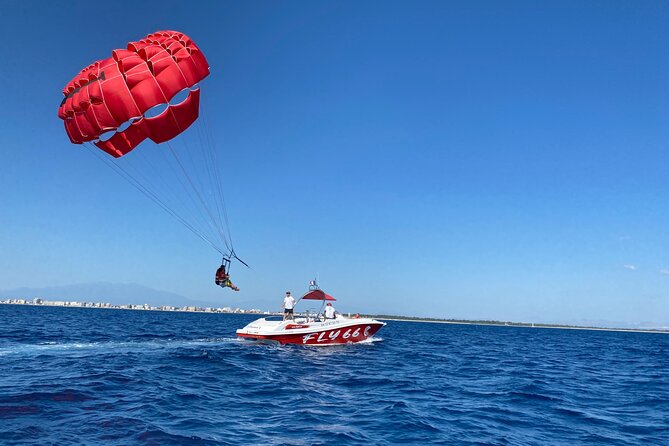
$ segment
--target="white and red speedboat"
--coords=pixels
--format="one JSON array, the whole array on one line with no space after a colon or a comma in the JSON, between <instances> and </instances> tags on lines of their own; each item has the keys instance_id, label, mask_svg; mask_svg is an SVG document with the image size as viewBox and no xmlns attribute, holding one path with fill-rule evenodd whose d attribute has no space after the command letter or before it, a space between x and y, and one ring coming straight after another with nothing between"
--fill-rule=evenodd
<instances>
[{"instance_id":1,"label":"white and red speedboat","mask_svg":"<svg viewBox=\"0 0 669 446\"><path fill-rule=\"evenodd\" d=\"M334 319L325 319L322 313L323 308L327 301L335 301L336 299L320 290L313 281L309 291L298 300L315 300L322 301L321 310L311 316L308 311L303 315L296 315L293 320L281 320L281 316L262 318L255 320L236 332L238 337L254 340L276 342L283 344L317 345L322 346L355 343L368 339L374 335L385 323L369 318L348 318L338 314Z\"/></svg>"}]
</instances>

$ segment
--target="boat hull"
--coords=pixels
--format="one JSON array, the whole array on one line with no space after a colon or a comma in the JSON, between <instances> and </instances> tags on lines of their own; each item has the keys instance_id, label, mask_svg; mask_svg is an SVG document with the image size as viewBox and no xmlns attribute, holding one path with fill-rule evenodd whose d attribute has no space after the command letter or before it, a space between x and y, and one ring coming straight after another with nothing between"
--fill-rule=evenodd
<instances>
[{"instance_id":1,"label":"boat hull","mask_svg":"<svg viewBox=\"0 0 669 446\"><path fill-rule=\"evenodd\" d=\"M368 339L374 335L385 323L370 319L348 319L343 321L339 320L324 322L309 323L288 321L272 325L270 321L261 319L251 323L236 333L238 337L252 340L276 342L282 344L317 345L321 346L357 343Z\"/></svg>"}]
</instances>

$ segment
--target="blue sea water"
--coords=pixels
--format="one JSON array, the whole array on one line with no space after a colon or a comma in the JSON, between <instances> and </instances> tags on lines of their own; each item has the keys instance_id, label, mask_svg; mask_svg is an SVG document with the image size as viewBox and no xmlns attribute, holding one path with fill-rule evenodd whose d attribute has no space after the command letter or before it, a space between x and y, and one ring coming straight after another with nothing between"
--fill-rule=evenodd
<instances>
[{"instance_id":1,"label":"blue sea water","mask_svg":"<svg viewBox=\"0 0 669 446\"><path fill-rule=\"evenodd\" d=\"M669 336L660 334L605 332L400 322L390 321L371 343L327 348L263 345L237 340L233 332L255 316L0 305L0 444L235 445L239 444L334 445L360 444L549 445L669 445Z\"/></svg>"}]
</instances>

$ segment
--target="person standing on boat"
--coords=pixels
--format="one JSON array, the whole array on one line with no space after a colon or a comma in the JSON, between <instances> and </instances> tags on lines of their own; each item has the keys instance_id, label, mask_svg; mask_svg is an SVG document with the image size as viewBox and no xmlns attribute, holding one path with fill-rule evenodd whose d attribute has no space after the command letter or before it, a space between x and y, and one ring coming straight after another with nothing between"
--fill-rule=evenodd
<instances>
[{"instance_id":1,"label":"person standing on boat","mask_svg":"<svg viewBox=\"0 0 669 446\"><path fill-rule=\"evenodd\" d=\"M283 301L282 308L283 306L284 310L283 320L289 319L293 319L295 300L292 296L290 291L287 291Z\"/></svg>"},{"instance_id":2,"label":"person standing on boat","mask_svg":"<svg viewBox=\"0 0 669 446\"><path fill-rule=\"evenodd\" d=\"M332 303L328 302L326 308L325 306L324 315L325 319L335 319L336 317L336 311L334 307L333 308Z\"/></svg>"}]
</instances>

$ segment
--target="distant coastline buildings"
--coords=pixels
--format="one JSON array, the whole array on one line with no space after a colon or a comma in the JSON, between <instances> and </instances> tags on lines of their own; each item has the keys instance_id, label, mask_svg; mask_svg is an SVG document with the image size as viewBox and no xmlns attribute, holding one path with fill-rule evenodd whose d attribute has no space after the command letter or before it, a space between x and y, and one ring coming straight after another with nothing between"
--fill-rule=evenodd
<instances>
[{"instance_id":1,"label":"distant coastline buildings","mask_svg":"<svg viewBox=\"0 0 669 446\"><path fill-rule=\"evenodd\" d=\"M244 309L227 307L220 308L208 307L186 306L181 307L168 305L160 306L151 306L147 304L140 305L136 304L117 305L105 302L65 301L52 301L36 297L32 299L15 298L0 300L0 304L15 305L48 306L87 308L123 309L130 310L159 311L190 312L221 313L252 314L263 314L270 315L276 313L255 309L248 310Z\"/></svg>"},{"instance_id":2,"label":"distant coastline buildings","mask_svg":"<svg viewBox=\"0 0 669 446\"><path fill-rule=\"evenodd\" d=\"M147 304L140 305L134 304L118 305L102 302L52 301L36 297L32 299L16 298L0 300L0 304L13 305L40 306L56 306L74 308L99 308L129 310L152 311L187 312L208 313L249 314L260 315L282 315L277 312L263 311L256 309L245 309L226 307L221 308L189 306L151 306ZM588 326L568 325L544 323L511 322L507 321L440 319L420 317L410 317L379 314L380 315L367 315L381 320L423 322L450 324L503 326L511 328L547 328L577 330L612 331L623 332L658 333L669 334L669 326L645 327L630 327L626 328L618 327Z\"/></svg>"}]
</instances>

